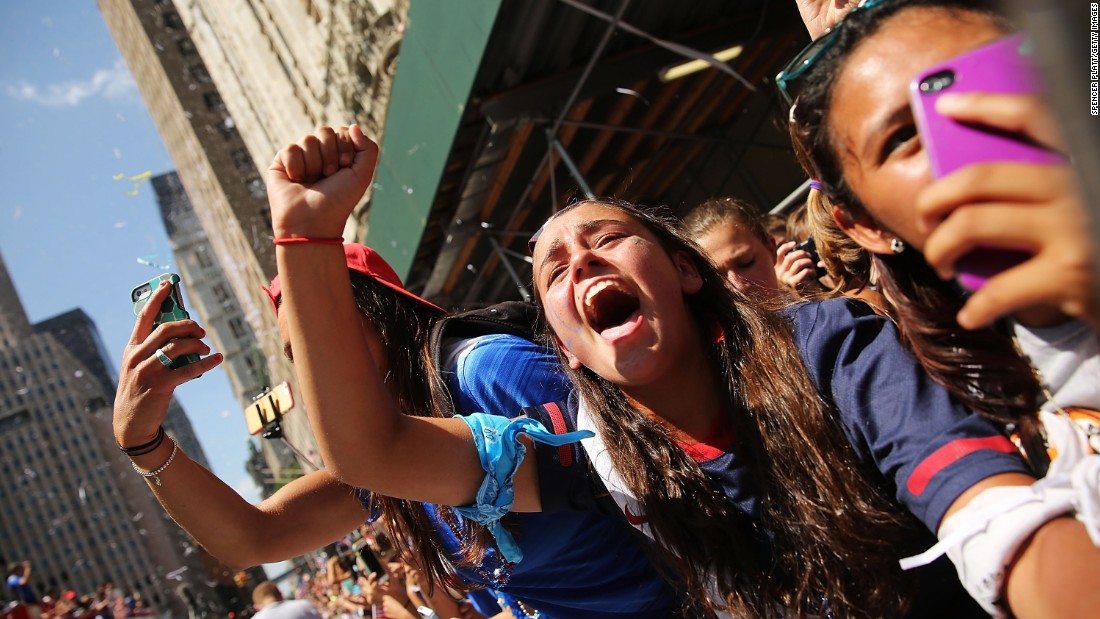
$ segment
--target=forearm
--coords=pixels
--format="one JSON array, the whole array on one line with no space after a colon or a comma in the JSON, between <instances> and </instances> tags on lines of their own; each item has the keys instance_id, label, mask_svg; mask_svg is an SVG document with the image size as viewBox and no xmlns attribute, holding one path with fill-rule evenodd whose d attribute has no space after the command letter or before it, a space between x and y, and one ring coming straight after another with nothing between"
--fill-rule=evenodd
<instances>
[{"instance_id":1,"label":"forearm","mask_svg":"<svg viewBox=\"0 0 1100 619\"><path fill-rule=\"evenodd\" d=\"M1038 530L1024 548L1008 573L1006 592L1012 614L1021 619L1052 617L1093 617L1100 604L1100 549L1093 545L1082 525L1071 517L1062 517L1051 521Z\"/></svg>"},{"instance_id":2,"label":"forearm","mask_svg":"<svg viewBox=\"0 0 1100 619\"><path fill-rule=\"evenodd\" d=\"M338 478L359 486L367 486L355 473L388 466L385 448L394 438L400 411L386 389L376 363L364 342L362 318L355 305L343 252L338 246L303 246L277 248L278 269L283 283L283 313L287 316L294 363L307 413L328 469ZM374 483L371 490L379 490Z\"/></svg>"},{"instance_id":3,"label":"forearm","mask_svg":"<svg viewBox=\"0 0 1100 619\"><path fill-rule=\"evenodd\" d=\"M344 256L339 246L297 246L278 248L277 255L290 334L291 345L307 413L329 470L343 482L394 497L445 504L466 504L472 500L483 475L468 429L459 420L415 418L403 415L379 371L380 362L407 363L407 359L375 359L368 344L368 324L355 306ZM428 448L433 454L431 461L415 456ZM438 463L445 463L447 475L439 475ZM417 351L405 351L406 355L416 356Z\"/></svg>"},{"instance_id":4,"label":"forearm","mask_svg":"<svg viewBox=\"0 0 1100 619\"><path fill-rule=\"evenodd\" d=\"M155 496L173 520L214 556L235 567L245 567L288 559L319 548L351 530L365 519L365 512L348 488L317 472L285 486L271 498L257 506L249 503L226 483L191 459L180 448L169 466L157 475L159 486L153 478L146 479ZM167 439L161 447L149 454L132 459L142 471L154 471L166 463L172 451L172 442Z\"/></svg>"}]
</instances>

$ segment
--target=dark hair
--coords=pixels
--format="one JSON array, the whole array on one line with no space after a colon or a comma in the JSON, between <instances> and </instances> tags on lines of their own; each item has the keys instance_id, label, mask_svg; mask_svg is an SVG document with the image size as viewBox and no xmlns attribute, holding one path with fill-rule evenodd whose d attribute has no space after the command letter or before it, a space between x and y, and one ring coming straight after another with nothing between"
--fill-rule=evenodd
<instances>
[{"instance_id":1,"label":"dark hair","mask_svg":"<svg viewBox=\"0 0 1100 619\"><path fill-rule=\"evenodd\" d=\"M764 530L737 509L691 457L677 444L668 426L634 408L619 387L585 367L566 369L584 403L588 406L626 485L641 500L664 560L677 567L690 591L709 606L726 606L735 614L770 617L779 615L777 601L799 616L828 613L834 616L882 617L900 615L908 605L907 582L898 568L899 544L912 518L878 490L861 470L833 411L813 387L784 316L756 306L730 286L673 217L611 202L600 202L641 222L670 254L682 252L691 259L703 281L701 290L685 298L697 325L718 325L725 337L714 343L713 331L703 326L698 336L730 405L729 414L738 459L744 461L760 494ZM769 534L774 548L770 564L756 551ZM717 579L718 600L708 595L711 574Z\"/></svg>"},{"instance_id":2,"label":"dark hair","mask_svg":"<svg viewBox=\"0 0 1100 619\"><path fill-rule=\"evenodd\" d=\"M1036 412L1040 386L1030 365L1017 351L1011 339L993 329L967 330L959 326L955 317L965 301L955 284L941 280L918 252L910 248L898 255L873 254L871 259L878 273L880 290L890 302L904 343L912 350L928 374L970 408L998 422L1016 426L1024 446L1034 445L1039 434ZM985 0L895 0L853 13L837 33L835 43L800 77L799 92L789 116L789 127L796 154L809 176L821 180L829 200L850 217L869 214L867 209L844 178L842 163L829 124L831 100L841 68L853 51L894 16L913 8L934 9L989 19L1007 32L1010 25ZM1029 459L1041 469L1045 458L1041 450L1028 449Z\"/></svg>"},{"instance_id":3,"label":"dark hair","mask_svg":"<svg viewBox=\"0 0 1100 619\"><path fill-rule=\"evenodd\" d=\"M402 415L444 417L453 415L453 404L449 393L434 363L427 345L432 327L440 314L397 293L368 276L349 270L354 298L359 312L369 320L386 352L388 371L384 381L395 391ZM460 541L462 558L456 563L441 542L432 520L420 502L371 494L372 504L381 511L383 524L396 549L416 556L431 588L437 581L456 589L469 590L472 585L455 574L455 566L475 567L485 560L486 549L496 547L491 535L484 527L466 519L460 521L449 506L433 506L437 513Z\"/></svg>"}]
</instances>

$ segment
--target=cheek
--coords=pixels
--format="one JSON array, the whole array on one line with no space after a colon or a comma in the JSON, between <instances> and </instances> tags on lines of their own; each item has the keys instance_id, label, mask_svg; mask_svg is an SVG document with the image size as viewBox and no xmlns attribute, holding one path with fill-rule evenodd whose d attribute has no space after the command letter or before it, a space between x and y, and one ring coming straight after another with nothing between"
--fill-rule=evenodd
<instances>
[{"instance_id":1,"label":"cheek","mask_svg":"<svg viewBox=\"0 0 1100 619\"><path fill-rule=\"evenodd\" d=\"M922 156L912 158L904 163L883 169L882 177L875 185L864 200L867 210L890 230L896 233L909 243L921 248L926 235L918 227L916 201L920 191L930 184L931 178L926 158Z\"/></svg>"},{"instance_id":2,"label":"cheek","mask_svg":"<svg viewBox=\"0 0 1100 619\"><path fill-rule=\"evenodd\" d=\"M567 350L572 350L572 340L583 329L583 325L575 309L567 286L556 286L542 294L543 309L546 315L547 322L552 332Z\"/></svg>"},{"instance_id":3,"label":"cheek","mask_svg":"<svg viewBox=\"0 0 1100 619\"><path fill-rule=\"evenodd\" d=\"M766 287L775 287L775 273L773 265L760 259L754 267L750 278L759 285Z\"/></svg>"},{"instance_id":4,"label":"cheek","mask_svg":"<svg viewBox=\"0 0 1100 619\"><path fill-rule=\"evenodd\" d=\"M737 291L743 293L747 292L750 286L748 281L747 281L737 273L733 271L727 271L727 279Z\"/></svg>"}]
</instances>

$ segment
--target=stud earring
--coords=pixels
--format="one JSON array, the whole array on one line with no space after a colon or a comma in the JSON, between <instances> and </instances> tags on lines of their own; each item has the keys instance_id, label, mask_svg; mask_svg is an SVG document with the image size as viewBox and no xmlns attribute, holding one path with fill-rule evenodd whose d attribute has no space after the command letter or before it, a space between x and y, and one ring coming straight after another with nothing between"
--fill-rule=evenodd
<instances>
[{"instance_id":1,"label":"stud earring","mask_svg":"<svg viewBox=\"0 0 1100 619\"><path fill-rule=\"evenodd\" d=\"M906 247L905 243L901 240L896 237L891 239L889 244L891 251L895 254L900 254L905 251Z\"/></svg>"}]
</instances>

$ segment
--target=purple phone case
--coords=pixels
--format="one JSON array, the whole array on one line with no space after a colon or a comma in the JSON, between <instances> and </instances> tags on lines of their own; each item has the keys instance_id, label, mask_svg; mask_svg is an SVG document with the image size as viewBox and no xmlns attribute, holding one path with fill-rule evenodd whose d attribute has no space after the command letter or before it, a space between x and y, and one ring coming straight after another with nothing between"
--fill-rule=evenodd
<instances>
[{"instance_id":1,"label":"purple phone case","mask_svg":"<svg viewBox=\"0 0 1100 619\"><path fill-rule=\"evenodd\" d=\"M1026 35L1020 34L1001 39L921 72L910 84L911 105L924 150L928 154L934 177L940 178L970 164L982 162L1007 161L1047 164L1064 161L1061 156L1017 136L970 124L965 124L938 114L935 110L935 101L945 93L978 92L1009 94L1037 93L1043 90ZM988 278L1029 258L1031 254L1025 251L996 248L983 248L964 255L955 264L959 282L967 289L978 290ZM926 79L946 71L954 72L954 83L935 92L922 92L920 86Z\"/></svg>"},{"instance_id":2,"label":"purple phone case","mask_svg":"<svg viewBox=\"0 0 1100 619\"><path fill-rule=\"evenodd\" d=\"M935 110L935 102L942 94L969 92L1020 94L1042 92L1043 88L1025 35L1014 35L999 40L923 71L910 83L910 99L923 146L930 159L934 176L939 178L971 163L997 161L1012 161L1038 163L1054 163L1062 160L1059 155L1019 137L979 126L962 123L940 115ZM919 86L926 78L948 70L955 73L954 83L939 92L922 93Z\"/></svg>"}]
</instances>

